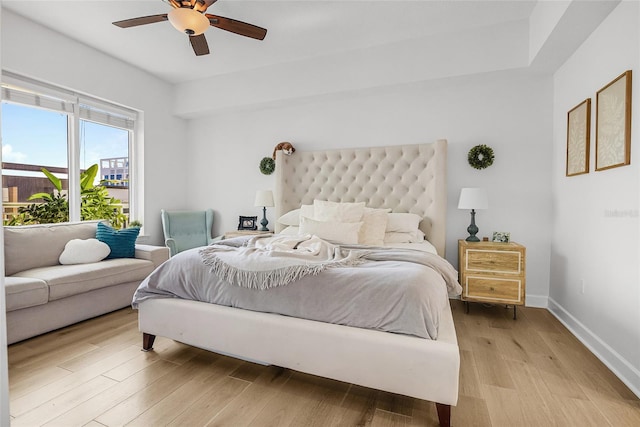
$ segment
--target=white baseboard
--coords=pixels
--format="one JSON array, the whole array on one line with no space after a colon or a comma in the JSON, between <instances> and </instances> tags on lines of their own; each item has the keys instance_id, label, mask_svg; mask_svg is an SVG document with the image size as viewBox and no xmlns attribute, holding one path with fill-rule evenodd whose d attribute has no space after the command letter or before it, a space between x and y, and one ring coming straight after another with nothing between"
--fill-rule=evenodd
<instances>
[{"instance_id":1,"label":"white baseboard","mask_svg":"<svg viewBox=\"0 0 640 427\"><path fill-rule=\"evenodd\" d=\"M633 366L624 358L554 300L548 297L548 310L599 359L637 396L640 397L640 371ZM527 296L527 305L529 305L529 296Z\"/></svg>"},{"instance_id":2,"label":"white baseboard","mask_svg":"<svg viewBox=\"0 0 640 427\"><path fill-rule=\"evenodd\" d=\"M533 295L527 294L526 297L525 306L529 307L542 308L548 308L548 296Z\"/></svg>"}]
</instances>

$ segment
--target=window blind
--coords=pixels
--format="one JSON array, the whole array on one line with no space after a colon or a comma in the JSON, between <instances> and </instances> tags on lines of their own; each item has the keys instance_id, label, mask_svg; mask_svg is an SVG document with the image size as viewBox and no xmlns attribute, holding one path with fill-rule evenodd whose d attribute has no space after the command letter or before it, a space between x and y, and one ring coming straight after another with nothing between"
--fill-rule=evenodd
<instances>
[{"instance_id":1,"label":"window blind","mask_svg":"<svg viewBox=\"0 0 640 427\"><path fill-rule=\"evenodd\" d=\"M79 118L97 123L133 131L138 115L136 111L97 99L35 81L9 72L3 72L2 79L2 100L8 102L46 109L68 114L78 113Z\"/></svg>"},{"instance_id":2,"label":"window blind","mask_svg":"<svg viewBox=\"0 0 640 427\"><path fill-rule=\"evenodd\" d=\"M44 94L32 92L28 89L7 85L2 85L2 98L3 102L7 102L25 105L65 113L73 113L74 109L74 103L71 101Z\"/></svg>"},{"instance_id":3,"label":"window blind","mask_svg":"<svg viewBox=\"0 0 640 427\"><path fill-rule=\"evenodd\" d=\"M80 118L86 120L106 125L120 128L128 130L134 130L135 121L136 117L129 115L106 110L89 104L84 99L80 101L79 108Z\"/></svg>"}]
</instances>

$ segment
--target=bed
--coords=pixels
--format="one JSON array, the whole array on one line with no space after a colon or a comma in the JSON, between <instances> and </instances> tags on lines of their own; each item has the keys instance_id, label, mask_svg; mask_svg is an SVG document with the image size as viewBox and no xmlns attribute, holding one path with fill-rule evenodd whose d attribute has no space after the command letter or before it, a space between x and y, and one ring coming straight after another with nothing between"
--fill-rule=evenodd
<instances>
[{"instance_id":1,"label":"bed","mask_svg":"<svg viewBox=\"0 0 640 427\"><path fill-rule=\"evenodd\" d=\"M450 424L450 408L457 404L460 357L451 311L448 304L444 304L439 319L437 340L328 323L177 298L147 299L139 303L139 328L143 335L143 349L151 350L155 336L161 336L211 351L386 391L435 402L441 427ZM276 161L276 217L317 199L338 202L364 202L371 208L392 207L393 212L411 212L421 216L420 229L442 257L445 253L446 205L446 140L428 144L304 152L299 150L291 156L278 155ZM282 231L283 226L277 223L276 232Z\"/></svg>"}]
</instances>

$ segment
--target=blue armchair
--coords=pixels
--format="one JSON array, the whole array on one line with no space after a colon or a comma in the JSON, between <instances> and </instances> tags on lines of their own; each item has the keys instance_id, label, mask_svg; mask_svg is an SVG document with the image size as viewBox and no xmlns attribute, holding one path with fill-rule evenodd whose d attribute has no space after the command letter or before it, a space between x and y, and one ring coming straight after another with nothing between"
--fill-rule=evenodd
<instances>
[{"instance_id":1,"label":"blue armchair","mask_svg":"<svg viewBox=\"0 0 640 427\"><path fill-rule=\"evenodd\" d=\"M214 239L212 238L213 210L209 209L204 211L167 211L163 209L161 212L162 225L165 239L165 244L170 250L170 255L173 256L185 250L197 247L209 245Z\"/></svg>"}]
</instances>

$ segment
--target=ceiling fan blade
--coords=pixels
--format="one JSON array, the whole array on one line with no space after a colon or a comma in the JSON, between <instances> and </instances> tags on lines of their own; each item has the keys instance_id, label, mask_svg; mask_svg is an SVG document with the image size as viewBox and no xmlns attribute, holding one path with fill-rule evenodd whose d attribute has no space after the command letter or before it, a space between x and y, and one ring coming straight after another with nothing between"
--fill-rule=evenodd
<instances>
[{"instance_id":1,"label":"ceiling fan blade","mask_svg":"<svg viewBox=\"0 0 640 427\"><path fill-rule=\"evenodd\" d=\"M209 20L212 26L237 34L255 39L262 40L265 38L267 31L266 29L251 24L236 20L220 16L208 14L204 14Z\"/></svg>"},{"instance_id":2,"label":"ceiling fan blade","mask_svg":"<svg viewBox=\"0 0 640 427\"><path fill-rule=\"evenodd\" d=\"M153 23L167 21L168 19L167 14L160 14L158 15L154 15L135 18L119 21L113 22L113 24L121 28L126 28Z\"/></svg>"},{"instance_id":3,"label":"ceiling fan blade","mask_svg":"<svg viewBox=\"0 0 640 427\"><path fill-rule=\"evenodd\" d=\"M207 41L204 34L193 36L189 36L189 39L195 54L198 56L205 55L210 53Z\"/></svg>"}]
</instances>

